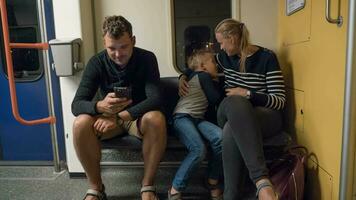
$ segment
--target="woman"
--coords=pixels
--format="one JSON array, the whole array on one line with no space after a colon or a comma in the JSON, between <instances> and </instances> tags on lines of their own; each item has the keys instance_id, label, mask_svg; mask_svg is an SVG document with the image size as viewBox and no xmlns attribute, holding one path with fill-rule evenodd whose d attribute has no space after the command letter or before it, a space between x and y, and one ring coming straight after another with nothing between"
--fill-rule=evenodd
<instances>
[{"instance_id":1,"label":"woman","mask_svg":"<svg viewBox=\"0 0 356 200\"><path fill-rule=\"evenodd\" d=\"M249 42L249 34L246 26L242 23L233 19L225 19L218 24L215 30L215 35L222 51L216 55L217 62L223 71L225 76L225 89L226 97L219 106L217 117L219 126L223 127L223 165L225 181L224 199L229 200L240 199L242 194L239 189L243 187L243 170L246 165L251 179L255 184L257 189L256 195L259 199L268 200L279 199L274 190L273 186L268 177L268 170L265 163L262 139L280 133L282 126L282 119L280 111L284 107L285 101L285 94L283 76L276 56L272 51L262 47L254 45ZM186 94L186 81L180 81L180 95Z\"/></svg>"}]
</instances>

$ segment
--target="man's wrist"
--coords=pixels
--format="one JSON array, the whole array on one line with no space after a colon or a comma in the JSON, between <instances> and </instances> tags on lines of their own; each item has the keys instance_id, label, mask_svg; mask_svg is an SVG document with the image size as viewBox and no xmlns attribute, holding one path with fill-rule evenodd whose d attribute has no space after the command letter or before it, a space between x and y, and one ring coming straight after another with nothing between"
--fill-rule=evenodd
<instances>
[{"instance_id":1,"label":"man's wrist","mask_svg":"<svg viewBox=\"0 0 356 200\"><path fill-rule=\"evenodd\" d=\"M120 117L119 113L117 113L116 118L116 122L118 126L121 126L124 122L124 120Z\"/></svg>"},{"instance_id":2,"label":"man's wrist","mask_svg":"<svg viewBox=\"0 0 356 200\"><path fill-rule=\"evenodd\" d=\"M95 104L95 111L99 114L103 114L104 112L100 109L100 105L101 101L97 101Z\"/></svg>"}]
</instances>

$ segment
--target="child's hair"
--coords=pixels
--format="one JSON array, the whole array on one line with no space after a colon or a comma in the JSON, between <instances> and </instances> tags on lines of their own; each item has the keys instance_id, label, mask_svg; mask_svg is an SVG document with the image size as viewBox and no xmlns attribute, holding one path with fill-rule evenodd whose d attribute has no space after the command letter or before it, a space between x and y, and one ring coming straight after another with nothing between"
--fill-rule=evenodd
<instances>
[{"instance_id":1,"label":"child's hair","mask_svg":"<svg viewBox=\"0 0 356 200\"><path fill-rule=\"evenodd\" d=\"M196 70L199 65L200 65L204 62L206 58L205 55L207 55L213 57L214 55L213 51L209 49L205 48L203 49L197 49L193 50L192 54L188 57L187 63L189 68L192 70Z\"/></svg>"}]
</instances>

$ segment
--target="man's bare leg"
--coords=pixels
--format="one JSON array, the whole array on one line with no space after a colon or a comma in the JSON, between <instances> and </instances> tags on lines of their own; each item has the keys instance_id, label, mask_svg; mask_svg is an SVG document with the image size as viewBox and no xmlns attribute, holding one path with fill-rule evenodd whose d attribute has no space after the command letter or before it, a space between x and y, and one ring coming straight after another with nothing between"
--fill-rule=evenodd
<instances>
[{"instance_id":1,"label":"man's bare leg","mask_svg":"<svg viewBox=\"0 0 356 200\"><path fill-rule=\"evenodd\" d=\"M167 139L166 130L166 124L164 115L158 111L152 111L145 114L142 118L140 130L143 135L143 147L144 169L144 176L142 182L142 186L154 185L154 178L160 162L163 155L165 151ZM154 199L154 194L150 192L144 192L142 195L142 200L149 200Z\"/></svg>"},{"instance_id":2,"label":"man's bare leg","mask_svg":"<svg viewBox=\"0 0 356 200\"><path fill-rule=\"evenodd\" d=\"M76 153L85 171L86 175L88 179L90 188L98 191L102 190L102 182L100 170L101 151L101 147L100 142L95 135L93 125L96 119L89 115L83 114L78 116L75 120L73 124L73 140ZM98 198L92 197L87 197L85 200L96 199Z\"/></svg>"}]
</instances>

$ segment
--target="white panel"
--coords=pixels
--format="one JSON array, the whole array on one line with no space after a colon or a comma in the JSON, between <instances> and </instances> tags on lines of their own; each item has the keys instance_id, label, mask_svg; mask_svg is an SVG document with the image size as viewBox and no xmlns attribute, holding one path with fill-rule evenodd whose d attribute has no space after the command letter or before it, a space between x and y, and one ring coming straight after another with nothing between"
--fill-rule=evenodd
<instances>
[{"instance_id":1,"label":"white panel","mask_svg":"<svg viewBox=\"0 0 356 200\"><path fill-rule=\"evenodd\" d=\"M79 7L79 0L53 0L53 4L54 18L56 37L59 38L64 38L77 37L81 38L81 27Z\"/></svg>"},{"instance_id":2,"label":"white panel","mask_svg":"<svg viewBox=\"0 0 356 200\"><path fill-rule=\"evenodd\" d=\"M82 78L78 76L75 76L71 77L60 77L60 80L62 99L63 121L64 125L65 137L66 155L68 170L71 173L83 173L84 171L76 155L73 143L72 124L73 126L74 117L71 111L71 103L74 97L77 88L81 79Z\"/></svg>"},{"instance_id":3,"label":"white panel","mask_svg":"<svg viewBox=\"0 0 356 200\"><path fill-rule=\"evenodd\" d=\"M149 50L154 52L157 57L160 70L161 76L176 76L177 74L173 67L172 52L172 37L171 26L170 5L170 1L166 0L151 0L147 1L137 0L106 0L104 1L95 1L96 31L98 51L103 49L101 26L105 16L114 15L121 15L131 22L133 29L133 33L136 37L136 46Z\"/></svg>"},{"instance_id":4,"label":"white panel","mask_svg":"<svg viewBox=\"0 0 356 200\"><path fill-rule=\"evenodd\" d=\"M53 0L54 17L55 25L56 38L82 38L83 42L83 45L81 49L81 59L85 62L94 54L93 33L91 11L90 1L86 0ZM76 155L73 144L72 135L72 126L74 117L71 111L71 103L73 99L81 78L81 74L79 73L71 77L60 77L60 88L62 103L63 120L65 136L66 156L69 173L80 173L84 171Z\"/></svg>"},{"instance_id":5,"label":"white panel","mask_svg":"<svg viewBox=\"0 0 356 200\"><path fill-rule=\"evenodd\" d=\"M233 18L237 20L241 20L241 14L240 10L241 0L231 0L231 8L232 18Z\"/></svg>"},{"instance_id":6,"label":"white panel","mask_svg":"<svg viewBox=\"0 0 356 200\"><path fill-rule=\"evenodd\" d=\"M240 0L241 2L240 8L241 16L241 21L245 23L247 27L250 32L251 42L254 44L260 45L267 48L271 49L275 51L277 48L277 37L278 15L278 1L272 0L263 0L265 1L257 0Z\"/></svg>"}]
</instances>

